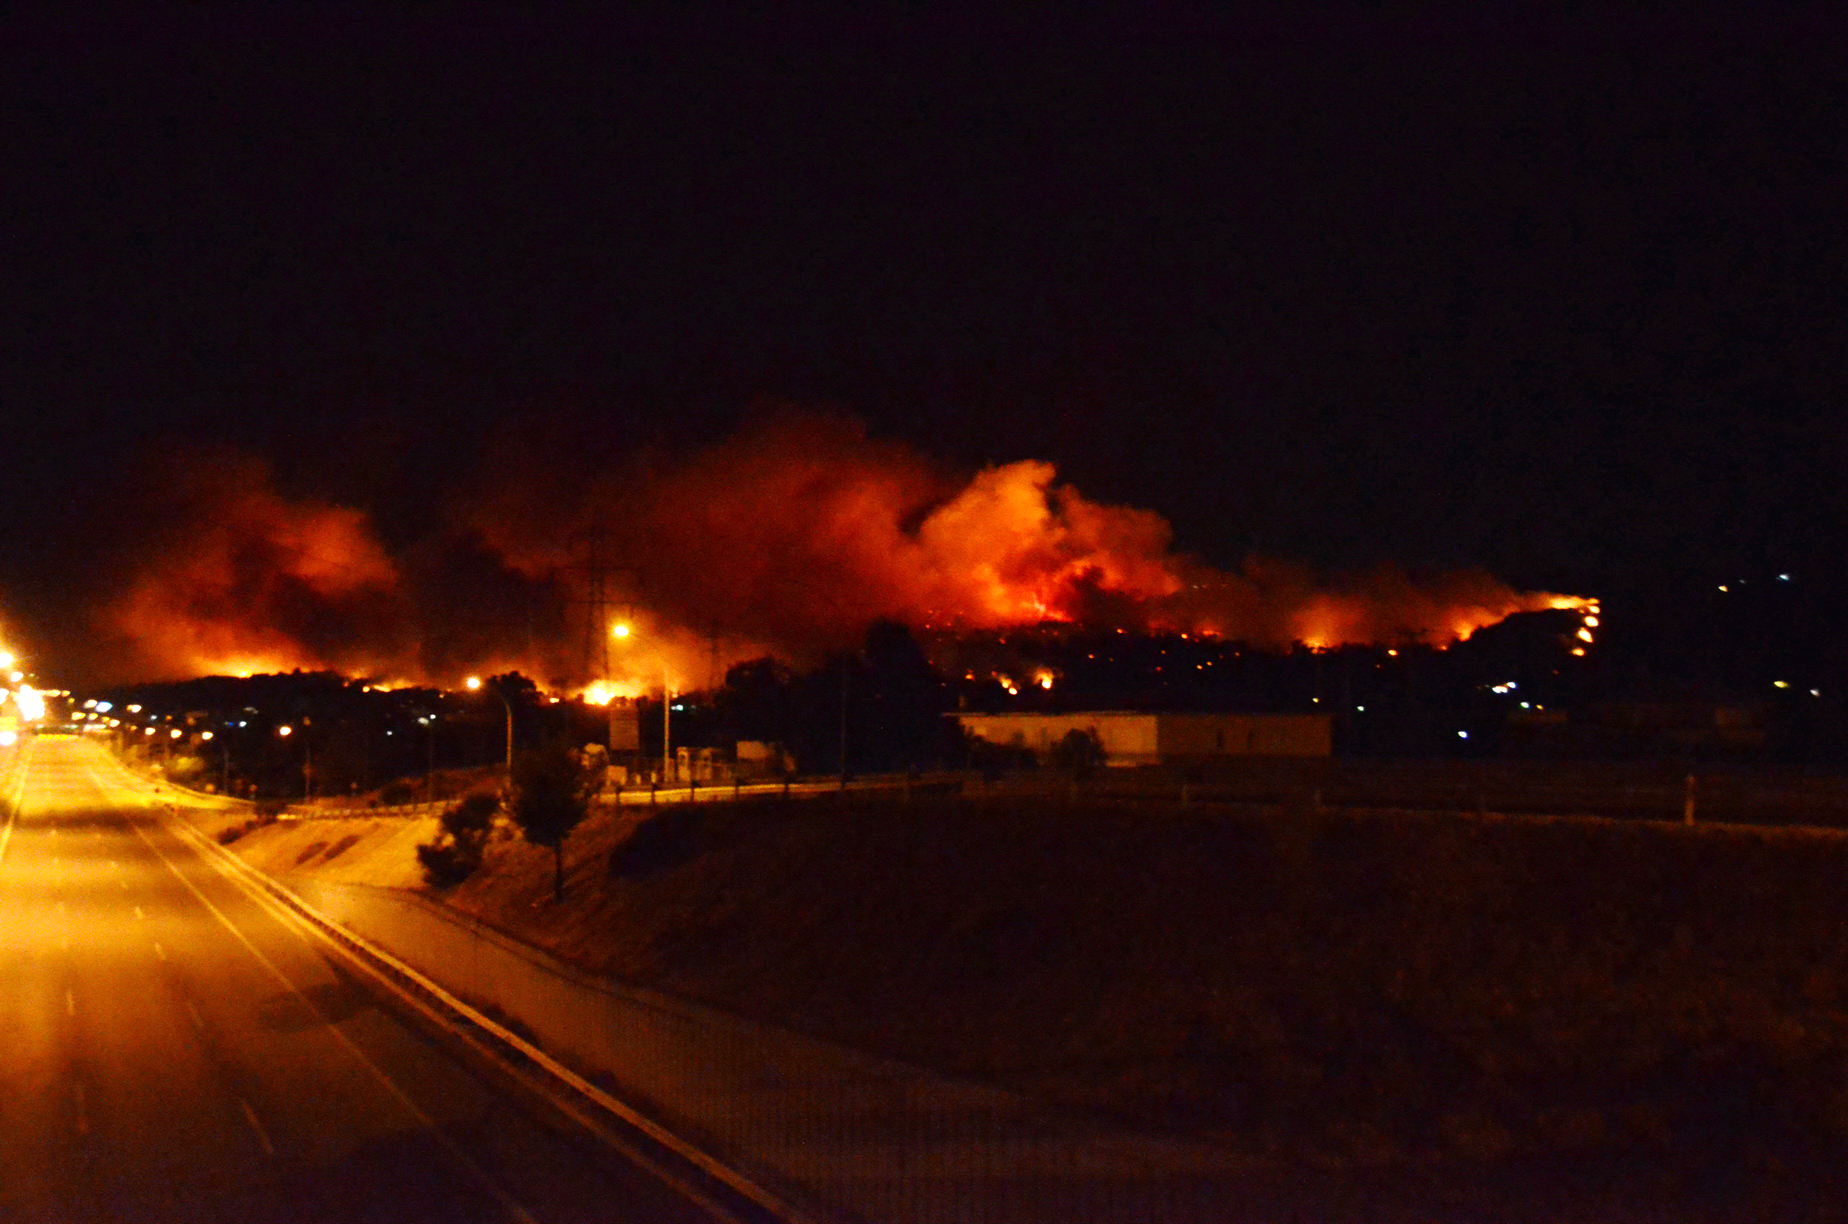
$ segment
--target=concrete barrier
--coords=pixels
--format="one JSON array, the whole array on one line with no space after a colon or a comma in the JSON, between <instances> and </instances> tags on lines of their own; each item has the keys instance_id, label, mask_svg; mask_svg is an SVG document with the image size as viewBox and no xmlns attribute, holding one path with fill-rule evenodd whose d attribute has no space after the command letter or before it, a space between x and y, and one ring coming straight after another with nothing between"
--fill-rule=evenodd
<instances>
[{"instance_id":1,"label":"concrete barrier","mask_svg":"<svg viewBox=\"0 0 1848 1224\"><path fill-rule=\"evenodd\" d=\"M1249 1188L1252 1160L1213 1147L1126 1132L1090 1118L1055 1111L1000 1089L951 1079L590 975L412 893L291 876L285 880L307 903L608 1084L659 1121L758 1180L835 1218L927 1224L948 1220L1036 1223L1133 1220L1182 1223L1223 1219L1227 1197Z\"/></svg>"}]
</instances>

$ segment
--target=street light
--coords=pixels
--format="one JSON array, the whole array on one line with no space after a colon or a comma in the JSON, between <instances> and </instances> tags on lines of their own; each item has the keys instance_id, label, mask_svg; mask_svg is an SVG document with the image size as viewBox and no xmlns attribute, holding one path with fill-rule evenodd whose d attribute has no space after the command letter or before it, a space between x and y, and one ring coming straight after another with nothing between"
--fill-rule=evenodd
<instances>
[{"instance_id":1,"label":"street light","mask_svg":"<svg viewBox=\"0 0 1848 1224\"><path fill-rule=\"evenodd\" d=\"M510 702L500 686L494 686L490 689L502 702L506 711L506 729L505 733L506 747L506 783L509 789L512 785L514 753L514 731L513 710ZM483 680L477 676L470 676L465 681L465 687L471 691L479 691L483 686Z\"/></svg>"}]
</instances>

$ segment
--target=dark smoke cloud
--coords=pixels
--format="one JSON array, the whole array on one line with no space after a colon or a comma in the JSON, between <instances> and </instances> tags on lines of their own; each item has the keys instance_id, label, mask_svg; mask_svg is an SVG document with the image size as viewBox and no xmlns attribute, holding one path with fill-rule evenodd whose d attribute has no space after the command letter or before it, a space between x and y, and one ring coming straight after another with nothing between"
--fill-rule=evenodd
<instances>
[{"instance_id":1,"label":"dark smoke cloud","mask_svg":"<svg viewBox=\"0 0 1848 1224\"><path fill-rule=\"evenodd\" d=\"M558 437L548 447L528 437L493 446L451 495L446 526L389 554L361 509L282 496L262 462L224 454L151 466L94 615L113 675L153 676L326 667L390 679L453 683L466 673L516 668L556 686L580 686L609 668L624 690L702 683L726 662L770 652L801 663L853 641L877 618L950 631L1053 621L1210 633L1266 645L1420 641L1442 645L1516 612L1575 603L1571 598L1515 591L1478 570L1415 579L1395 569L1328 583L1303 566L1255 557L1226 572L1173 551L1168 523L1150 510L1099 504L1057 481L1052 465L1028 460L957 477L905 446L875 440L846 418L782 413L689 456L594 456ZM603 576L603 620L593 617L592 574ZM612 642L608 624L619 617L634 626L630 637Z\"/></svg>"}]
</instances>

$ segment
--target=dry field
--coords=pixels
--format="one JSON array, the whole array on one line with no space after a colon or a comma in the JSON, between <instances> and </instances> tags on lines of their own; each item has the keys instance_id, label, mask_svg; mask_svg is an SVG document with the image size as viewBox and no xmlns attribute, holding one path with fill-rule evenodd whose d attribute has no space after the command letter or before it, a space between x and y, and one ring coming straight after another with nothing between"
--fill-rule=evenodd
<instances>
[{"instance_id":1,"label":"dry field","mask_svg":"<svg viewBox=\"0 0 1848 1224\"><path fill-rule=\"evenodd\" d=\"M1820 1205L1848 1197L1848 835L1822 830L1713 828L1624 820L1368 813L997 796L727 804L598 815L571 839L568 900L550 902L550 856L507 836L493 843L486 871L449 893L449 903L600 972L913 1062L991 1081L1151 1128L1181 1130L1328 1174L1453 1189L1466 1198L1561 1196L1562 1211L1622 1203L1665 1218L1829 1218ZM292 841L325 838L301 828L254 834L274 868L294 866ZM403 876L362 843L338 861Z\"/></svg>"}]
</instances>

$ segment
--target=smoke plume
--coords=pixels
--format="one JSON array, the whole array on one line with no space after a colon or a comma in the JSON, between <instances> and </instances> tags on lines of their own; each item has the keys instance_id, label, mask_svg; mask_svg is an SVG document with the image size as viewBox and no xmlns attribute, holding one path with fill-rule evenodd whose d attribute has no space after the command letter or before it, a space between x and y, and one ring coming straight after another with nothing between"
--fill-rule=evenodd
<instances>
[{"instance_id":1,"label":"smoke plume","mask_svg":"<svg viewBox=\"0 0 1848 1224\"><path fill-rule=\"evenodd\" d=\"M222 459L181 469L166 489L168 523L103 614L106 627L128 643L141 674L176 675L321 667L450 685L469 672L517 668L557 687L579 687L609 671L619 692L702 685L730 661L771 652L800 663L854 642L876 618L949 633L1047 622L1210 634L1266 646L1452 642L1517 612L1580 605L1573 597L1518 591L1477 570L1417 579L1395 569L1326 582L1305 566L1255 556L1226 571L1175 551L1168 523L1154 511L1096 503L1058 480L1052 464L1027 460L956 476L907 447L871 440L851 421L781 417L676 463L621 463L590 473L539 463L485 462L474 486L457 492L446 531L393 558L359 509L282 498L259 463Z\"/></svg>"},{"instance_id":2,"label":"smoke plume","mask_svg":"<svg viewBox=\"0 0 1848 1224\"><path fill-rule=\"evenodd\" d=\"M330 668L358 673L390 669L411 653L415 638L402 593L398 567L375 536L365 511L283 497L274 488L266 465L245 457L217 455L207 459L163 464L136 500L141 533L133 533L134 571L98 615L98 629L122 648L116 669L126 675L173 677Z\"/></svg>"}]
</instances>

